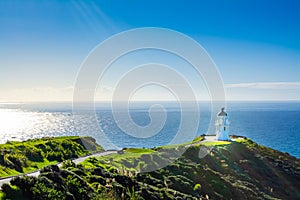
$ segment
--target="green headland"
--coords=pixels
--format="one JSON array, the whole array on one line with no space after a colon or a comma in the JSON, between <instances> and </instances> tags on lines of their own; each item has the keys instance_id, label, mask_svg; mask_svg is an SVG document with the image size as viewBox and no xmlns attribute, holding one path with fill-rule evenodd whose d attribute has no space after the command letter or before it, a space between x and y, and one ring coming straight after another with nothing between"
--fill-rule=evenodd
<instances>
[{"instance_id":1,"label":"green headland","mask_svg":"<svg viewBox=\"0 0 300 200\"><path fill-rule=\"evenodd\" d=\"M91 157L78 164L73 163L71 158L75 158L103 150L91 137L81 138L75 137L46 138L31 140L23 142L12 142L0 145L1 151L0 163L1 177L14 175L42 168L38 177L26 176L17 176L11 179L10 184L4 183L1 187L0 198L5 199L171 199L280 199L300 199L300 160L286 153L280 152L270 148L259 145L249 139L239 137L230 142L204 141L201 136L189 143L178 145L158 147L149 149L128 148L111 155ZM64 161L61 168L54 164ZM83 139L89 146L83 145ZM167 164L162 168L158 167L162 164Z\"/></svg>"}]
</instances>

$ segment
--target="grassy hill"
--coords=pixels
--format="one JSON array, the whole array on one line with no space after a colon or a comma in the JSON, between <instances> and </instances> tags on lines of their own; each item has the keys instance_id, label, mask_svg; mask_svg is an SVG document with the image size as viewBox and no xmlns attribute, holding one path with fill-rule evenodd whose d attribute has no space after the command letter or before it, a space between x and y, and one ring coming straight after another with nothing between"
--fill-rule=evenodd
<instances>
[{"instance_id":1,"label":"grassy hill","mask_svg":"<svg viewBox=\"0 0 300 200\"><path fill-rule=\"evenodd\" d=\"M39 178L29 177L14 178L10 185L2 185L3 198L14 199L24 198L33 199L157 199L277 199L300 199L300 160L287 154L260 145L248 139L240 139L230 142L200 142L199 138L194 143L161 147L150 149L124 149L121 153L102 157L90 158L77 165L69 161L65 161L63 167L52 166L44 168ZM167 163L181 153L184 154L164 168L149 172L139 173L157 167L162 163ZM200 156L203 148L211 151L205 156Z\"/></svg>"},{"instance_id":2,"label":"grassy hill","mask_svg":"<svg viewBox=\"0 0 300 200\"><path fill-rule=\"evenodd\" d=\"M95 140L90 137L79 138L78 136L65 136L67 137L62 137L34 139L22 142L8 142L5 144L0 144L0 178L15 175L22 173L29 172L36 170L48 165L57 163L71 158L75 158L89 154L92 151L89 150L97 151L103 151L102 147L96 144ZM86 149L88 144L88 150Z\"/></svg>"}]
</instances>

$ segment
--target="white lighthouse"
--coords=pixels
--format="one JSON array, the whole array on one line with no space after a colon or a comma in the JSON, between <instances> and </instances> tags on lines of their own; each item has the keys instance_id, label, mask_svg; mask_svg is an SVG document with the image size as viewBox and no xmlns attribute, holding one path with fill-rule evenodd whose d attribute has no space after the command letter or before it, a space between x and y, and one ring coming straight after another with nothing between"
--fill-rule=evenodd
<instances>
[{"instance_id":1,"label":"white lighthouse","mask_svg":"<svg viewBox=\"0 0 300 200\"><path fill-rule=\"evenodd\" d=\"M227 113L223 110L226 108L222 108L220 112L218 114L216 124L216 140L221 140L225 141L230 140L229 135L229 122Z\"/></svg>"}]
</instances>

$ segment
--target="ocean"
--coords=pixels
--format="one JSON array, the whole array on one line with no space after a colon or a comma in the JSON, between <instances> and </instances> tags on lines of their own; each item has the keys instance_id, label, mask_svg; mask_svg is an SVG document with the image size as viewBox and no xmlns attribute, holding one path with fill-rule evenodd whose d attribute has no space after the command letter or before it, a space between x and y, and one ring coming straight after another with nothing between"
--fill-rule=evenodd
<instances>
[{"instance_id":1,"label":"ocean","mask_svg":"<svg viewBox=\"0 0 300 200\"><path fill-rule=\"evenodd\" d=\"M214 126L214 121L211 121L212 114L210 108L210 104L206 102L199 103L199 107L200 121L196 121L198 126L192 134L195 120L194 110L189 110L183 115L177 103L163 102L158 102L164 106L164 111L154 109L152 118L148 113L151 102L144 103L140 102L130 106L129 112L130 118L125 114L121 112L118 119L115 118L108 103L96 103L95 115L90 115L85 112L73 114L71 103L0 103L0 143L15 140L24 140L49 136L82 135L88 135L94 137L98 143L102 145L107 149L113 148L134 147L152 147L190 141L192 135L211 134L209 126ZM230 134L245 136L262 145L286 152L300 159L300 102L292 102L227 102L226 109L229 116L230 124ZM133 130L131 123L135 123L141 130L148 127L148 131L154 130L154 133L149 133L146 138L144 131L138 132ZM183 130L178 138L178 129ZM185 121L186 126L181 125L184 117ZM166 121L160 121L166 117ZM158 116L158 120L154 119ZM148 125L152 123L152 127ZM122 123L122 127L118 126Z\"/></svg>"}]
</instances>

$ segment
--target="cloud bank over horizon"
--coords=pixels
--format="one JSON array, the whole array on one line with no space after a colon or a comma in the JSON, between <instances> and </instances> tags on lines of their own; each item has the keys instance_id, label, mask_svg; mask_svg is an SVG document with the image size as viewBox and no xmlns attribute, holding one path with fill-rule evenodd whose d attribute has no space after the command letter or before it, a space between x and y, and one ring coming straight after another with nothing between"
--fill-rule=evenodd
<instances>
[{"instance_id":1,"label":"cloud bank over horizon","mask_svg":"<svg viewBox=\"0 0 300 200\"><path fill-rule=\"evenodd\" d=\"M228 88L244 88L261 89L280 90L292 90L290 89L300 90L300 82L255 82L253 83L243 83L229 84L225 84L225 87Z\"/></svg>"},{"instance_id":2,"label":"cloud bank over horizon","mask_svg":"<svg viewBox=\"0 0 300 200\"><path fill-rule=\"evenodd\" d=\"M227 100L232 101L263 101L270 100L279 101L300 100L300 82L255 82L251 83L244 83L226 84L224 85L226 93ZM1 92L0 97L0 102L48 102L73 101L73 94L74 86L69 86L67 87L43 87L27 88L8 90ZM142 89L134 94L131 100L134 101L172 101L177 98L169 94L167 90L156 88L149 88L151 87ZM101 86L101 88L95 91L95 101L111 101L114 90L114 88L109 86ZM199 93L199 90L196 94L198 100L210 100L209 94Z\"/></svg>"}]
</instances>

